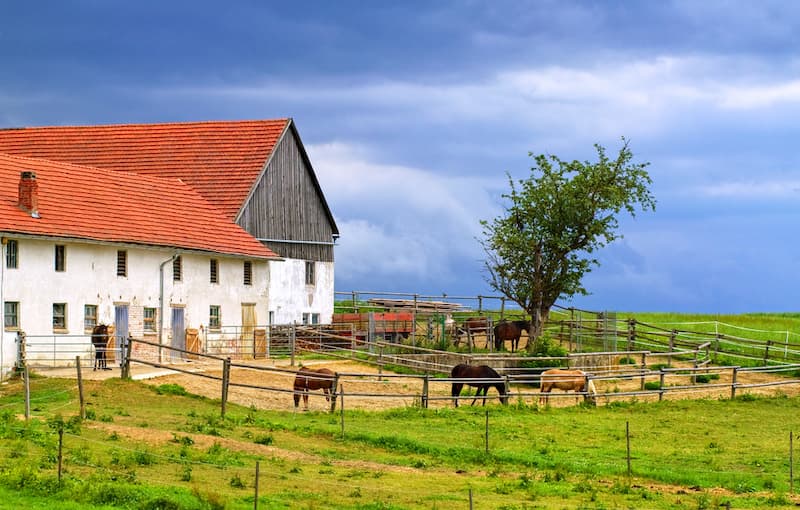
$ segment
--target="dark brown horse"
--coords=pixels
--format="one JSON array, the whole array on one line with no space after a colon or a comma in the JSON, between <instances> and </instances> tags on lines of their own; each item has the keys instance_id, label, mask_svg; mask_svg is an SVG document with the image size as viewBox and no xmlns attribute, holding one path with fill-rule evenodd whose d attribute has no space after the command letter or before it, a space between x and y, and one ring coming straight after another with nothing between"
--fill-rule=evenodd
<instances>
[{"instance_id":1,"label":"dark brown horse","mask_svg":"<svg viewBox=\"0 0 800 510\"><path fill-rule=\"evenodd\" d=\"M461 325L456 326L455 341L456 347L460 342L462 336L466 334L469 339L476 333L485 334L489 331L489 319L486 317L469 317Z\"/></svg>"},{"instance_id":2,"label":"dark brown horse","mask_svg":"<svg viewBox=\"0 0 800 510\"><path fill-rule=\"evenodd\" d=\"M494 327L495 348L498 352L503 349L506 341L511 341L511 353L518 349L521 335L523 331L529 334L531 325L530 321L526 320L521 320L509 321L503 320Z\"/></svg>"},{"instance_id":3,"label":"dark brown horse","mask_svg":"<svg viewBox=\"0 0 800 510\"><path fill-rule=\"evenodd\" d=\"M309 390L315 390L322 389L325 395L326 401L331 401L331 397L335 400L335 394L332 390L333 384L335 380L335 373L329 369L325 368L313 369L314 368L300 367L294 380L294 407L298 408L301 394L304 402L304 409L308 411L308 400Z\"/></svg>"},{"instance_id":4,"label":"dark brown horse","mask_svg":"<svg viewBox=\"0 0 800 510\"><path fill-rule=\"evenodd\" d=\"M95 349L94 370L102 369L105 370L111 370L107 365L107 351L109 339L109 335L108 326L103 324L98 324L93 329L91 335L91 341Z\"/></svg>"},{"instance_id":5,"label":"dark brown horse","mask_svg":"<svg viewBox=\"0 0 800 510\"><path fill-rule=\"evenodd\" d=\"M454 397L454 405L458 408L458 398L465 384L469 386L477 388L476 394L471 405L474 405L478 398L483 396L483 405L485 405L487 393L490 387L496 388L500 396L500 400L503 405L507 404L508 399L504 379L492 368L485 365L474 366L465 364L459 364L454 366L451 372L451 378L456 379L469 379L469 381L461 382L452 382L451 396Z\"/></svg>"}]
</instances>

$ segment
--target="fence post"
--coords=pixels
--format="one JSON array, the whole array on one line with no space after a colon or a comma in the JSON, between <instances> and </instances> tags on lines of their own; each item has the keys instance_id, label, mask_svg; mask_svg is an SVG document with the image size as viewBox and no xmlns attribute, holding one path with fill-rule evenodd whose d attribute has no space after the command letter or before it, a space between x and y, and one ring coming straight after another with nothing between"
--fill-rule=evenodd
<instances>
[{"instance_id":1,"label":"fence post","mask_svg":"<svg viewBox=\"0 0 800 510\"><path fill-rule=\"evenodd\" d=\"M627 347L628 351L634 350L632 348L635 341L636 333L636 320L632 318L628 320L628 330Z\"/></svg>"},{"instance_id":2,"label":"fence post","mask_svg":"<svg viewBox=\"0 0 800 510\"><path fill-rule=\"evenodd\" d=\"M670 355L668 357L668 367L672 367L672 356L671 354L674 350L674 346L676 337L678 333L676 329L673 329L670 334L669 341L669 351Z\"/></svg>"},{"instance_id":3,"label":"fence post","mask_svg":"<svg viewBox=\"0 0 800 510\"><path fill-rule=\"evenodd\" d=\"M665 376L665 372L662 367L660 370L659 392L659 401L662 401L664 392Z\"/></svg>"},{"instance_id":4,"label":"fence post","mask_svg":"<svg viewBox=\"0 0 800 510\"><path fill-rule=\"evenodd\" d=\"M489 452L489 412L487 409L485 412L485 452L488 456Z\"/></svg>"},{"instance_id":5,"label":"fence post","mask_svg":"<svg viewBox=\"0 0 800 510\"><path fill-rule=\"evenodd\" d=\"M255 475L254 486L254 510L258 510L259 488L259 468L260 466L259 461L256 461Z\"/></svg>"},{"instance_id":6,"label":"fence post","mask_svg":"<svg viewBox=\"0 0 800 510\"><path fill-rule=\"evenodd\" d=\"M59 424L58 434L59 438L58 445L58 452L57 456L58 462L58 481L60 485L62 478L63 449L63 424Z\"/></svg>"},{"instance_id":7,"label":"fence post","mask_svg":"<svg viewBox=\"0 0 800 510\"><path fill-rule=\"evenodd\" d=\"M732 372L731 393L731 399L734 399L736 396L737 376L738 374L738 367L732 367Z\"/></svg>"},{"instance_id":8,"label":"fence post","mask_svg":"<svg viewBox=\"0 0 800 510\"><path fill-rule=\"evenodd\" d=\"M17 344L17 358L15 366L17 374L22 374L21 373L26 365L26 334L22 331L18 331L16 336Z\"/></svg>"},{"instance_id":9,"label":"fence post","mask_svg":"<svg viewBox=\"0 0 800 510\"><path fill-rule=\"evenodd\" d=\"M379 349L378 364L378 381L382 381L382 377L383 355L383 351L384 347L380 345Z\"/></svg>"},{"instance_id":10,"label":"fence post","mask_svg":"<svg viewBox=\"0 0 800 510\"><path fill-rule=\"evenodd\" d=\"M339 386L339 374L335 373L334 377L334 381L331 390L331 403L330 412L333 413L335 412L337 395L336 391Z\"/></svg>"},{"instance_id":11,"label":"fence post","mask_svg":"<svg viewBox=\"0 0 800 510\"><path fill-rule=\"evenodd\" d=\"M771 340L767 340L766 342L764 356L764 366L767 366L768 364L769 349L771 344Z\"/></svg>"},{"instance_id":12,"label":"fence post","mask_svg":"<svg viewBox=\"0 0 800 510\"><path fill-rule=\"evenodd\" d=\"M344 394L343 385L340 384L339 388L339 392L341 397L340 411L341 431L341 437L344 438L345 434L345 428L344 407L345 409L344 400Z\"/></svg>"},{"instance_id":13,"label":"fence post","mask_svg":"<svg viewBox=\"0 0 800 510\"><path fill-rule=\"evenodd\" d=\"M631 474L632 476L631 457L630 436L630 432L629 421L626 421L626 447L627 469L627 475L630 482Z\"/></svg>"},{"instance_id":14,"label":"fence post","mask_svg":"<svg viewBox=\"0 0 800 510\"><path fill-rule=\"evenodd\" d=\"M76 362L77 378L79 394L80 413L80 417L82 420L85 419L85 404L83 386L81 368L80 360L80 356L76 356Z\"/></svg>"},{"instance_id":15,"label":"fence post","mask_svg":"<svg viewBox=\"0 0 800 510\"><path fill-rule=\"evenodd\" d=\"M290 357L291 360L290 365L295 367L295 351L296 329L296 323L293 323L290 335L290 352L291 350Z\"/></svg>"},{"instance_id":16,"label":"fence post","mask_svg":"<svg viewBox=\"0 0 800 510\"><path fill-rule=\"evenodd\" d=\"M422 407L428 409L429 385L429 376L427 373L423 381L422 400Z\"/></svg>"},{"instance_id":17,"label":"fence post","mask_svg":"<svg viewBox=\"0 0 800 510\"><path fill-rule=\"evenodd\" d=\"M125 351L125 357L123 362L122 371L122 379L131 379L130 368L130 361L132 354L132 350L133 338L129 333L127 340Z\"/></svg>"},{"instance_id":18,"label":"fence post","mask_svg":"<svg viewBox=\"0 0 800 510\"><path fill-rule=\"evenodd\" d=\"M221 406L221 417L224 419L226 411L226 406L228 395L228 388L230 376L230 367L231 361L230 356L223 361L222 385Z\"/></svg>"},{"instance_id":19,"label":"fence post","mask_svg":"<svg viewBox=\"0 0 800 510\"><path fill-rule=\"evenodd\" d=\"M25 366L23 376L24 374L24 381L25 403L25 418L27 422L30 418L30 377L29 370L27 366Z\"/></svg>"}]
</instances>

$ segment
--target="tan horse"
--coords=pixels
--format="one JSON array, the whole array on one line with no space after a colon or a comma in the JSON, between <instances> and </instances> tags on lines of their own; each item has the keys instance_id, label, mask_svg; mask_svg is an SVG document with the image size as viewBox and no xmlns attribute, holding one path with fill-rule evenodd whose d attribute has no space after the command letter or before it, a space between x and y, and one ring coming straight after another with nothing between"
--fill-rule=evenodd
<instances>
[{"instance_id":1,"label":"tan horse","mask_svg":"<svg viewBox=\"0 0 800 510\"><path fill-rule=\"evenodd\" d=\"M294 407L298 408L301 395L304 402L304 409L308 411L308 400L309 390L315 390L322 389L327 402L336 398L332 388L335 378L335 373L329 369L325 368L313 369L314 368L300 367L294 380Z\"/></svg>"},{"instance_id":2,"label":"tan horse","mask_svg":"<svg viewBox=\"0 0 800 510\"><path fill-rule=\"evenodd\" d=\"M551 369L544 371L541 375L541 390L539 402L540 404L548 402L548 394L555 388L565 392L572 391L576 392L576 405L578 401L579 393L584 393L584 400L588 400L594 405L596 405L596 389L593 382L584 371L573 369Z\"/></svg>"}]
</instances>

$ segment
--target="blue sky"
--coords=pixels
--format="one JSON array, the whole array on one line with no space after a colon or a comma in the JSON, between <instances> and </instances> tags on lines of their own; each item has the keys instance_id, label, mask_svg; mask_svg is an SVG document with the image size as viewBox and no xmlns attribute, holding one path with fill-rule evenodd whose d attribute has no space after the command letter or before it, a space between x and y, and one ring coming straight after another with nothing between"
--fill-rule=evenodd
<instances>
[{"instance_id":1,"label":"blue sky","mask_svg":"<svg viewBox=\"0 0 800 510\"><path fill-rule=\"evenodd\" d=\"M620 221L623 238L600 253L601 263L584 281L592 295L559 303L597 310L727 313L797 311L800 203L800 4L790 1L539 1L333 2L203 1L33 1L4 4L0 28L0 127L294 117L342 234L336 252L336 291L367 290L458 295L492 294L484 279L479 221L500 215L508 180L529 176L530 152L555 154L564 159L591 159L595 142L615 154L624 135L639 161L649 161L657 209Z\"/></svg>"}]
</instances>

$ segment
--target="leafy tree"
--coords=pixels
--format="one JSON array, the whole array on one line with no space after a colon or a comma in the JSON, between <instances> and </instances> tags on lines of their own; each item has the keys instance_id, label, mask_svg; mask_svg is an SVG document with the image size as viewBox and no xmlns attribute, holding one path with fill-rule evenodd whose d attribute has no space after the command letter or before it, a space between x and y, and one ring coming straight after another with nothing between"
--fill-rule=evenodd
<instances>
[{"instance_id":1,"label":"leafy tree","mask_svg":"<svg viewBox=\"0 0 800 510\"><path fill-rule=\"evenodd\" d=\"M604 148L595 143L598 160L594 162L564 161L556 156L528 153L535 161L529 177L515 182L509 175L510 193L502 195L509 203L503 215L490 221L481 221L484 238L480 241L486 253L487 282L498 292L521 306L531 317L530 336L535 339L541 335L543 326L555 301L588 294L582 283L583 277L600 263L594 257L595 252L623 235L616 233L619 226L617 216L624 209L634 218L637 206L643 211L655 209L655 200L649 189L652 182L646 170L649 163L635 163L627 140L622 137L622 146L616 159L609 159ZM529 351L535 350L535 342L529 342Z\"/></svg>"}]
</instances>

